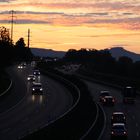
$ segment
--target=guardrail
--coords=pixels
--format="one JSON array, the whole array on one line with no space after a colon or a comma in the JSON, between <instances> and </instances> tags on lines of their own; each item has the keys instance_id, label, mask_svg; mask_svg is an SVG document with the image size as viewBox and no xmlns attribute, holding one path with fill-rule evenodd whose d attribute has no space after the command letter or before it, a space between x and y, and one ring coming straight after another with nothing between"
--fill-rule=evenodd
<instances>
[{"instance_id":1,"label":"guardrail","mask_svg":"<svg viewBox=\"0 0 140 140\"><path fill-rule=\"evenodd\" d=\"M10 91L13 84L12 80L10 78L10 83L8 87L4 92L0 93L0 98L4 96L5 94L6 96L6 92L7 93Z\"/></svg>"},{"instance_id":2,"label":"guardrail","mask_svg":"<svg viewBox=\"0 0 140 140\"><path fill-rule=\"evenodd\" d=\"M74 88L69 86L72 85L74 85L74 87L77 87L76 90L78 89L78 93L73 92L71 92L73 96L77 96L76 93L77 95L80 91L81 93L81 94L75 103L74 106L65 113L60 117L49 124L45 125L42 129L41 127L40 130L36 130L35 132L31 132L27 133L30 135L24 137L23 135L23 140L29 139L29 140L37 138L40 139L58 139L75 140L79 139L86 133L89 128L93 123L96 118L97 111L96 113L95 109L96 111L96 106L92 99L84 89L84 88L83 84L79 90L78 83L80 81L76 81L74 82L70 80L70 77L66 80L65 77L58 76L57 74L51 74L45 71L44 71L47 75L52 76L63 83L65 85L67 80L68 82L69 80L71 84L68 84L65 86L69 87L70 91Z\"/></svg>"}]
</instances>

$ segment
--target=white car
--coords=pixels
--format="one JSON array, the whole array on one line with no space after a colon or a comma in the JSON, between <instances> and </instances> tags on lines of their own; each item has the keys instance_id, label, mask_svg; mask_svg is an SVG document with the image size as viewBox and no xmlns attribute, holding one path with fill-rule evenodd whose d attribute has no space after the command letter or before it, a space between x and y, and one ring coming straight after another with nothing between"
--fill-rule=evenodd
<instances>
[{"instance_id":1,"label":"white car","mask_svg":"<svg viewBox=\"0 0 140 140\"><path fill-rule=\"evenodd\" d=\"M111 120L111 124L118 123L122 123L126 124L126 118L124 113L122 112L113 112L112 115Z\"/></svg>"},{"instance_id":2,"label":"white car","mask_svg":"<svg viewBox=\"0 0 140 140\"><path fill-rule=\"evenodd\" d=\"M27 80L30 81L35 81L35 76L33 75L28 75Z\"/></svg>"}]
</instances>

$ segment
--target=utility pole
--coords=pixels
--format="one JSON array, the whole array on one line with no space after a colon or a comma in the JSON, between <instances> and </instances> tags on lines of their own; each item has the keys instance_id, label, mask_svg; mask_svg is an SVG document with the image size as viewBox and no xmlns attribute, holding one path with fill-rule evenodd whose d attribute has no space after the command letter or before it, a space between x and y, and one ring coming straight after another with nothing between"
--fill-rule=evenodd
<instances>
[{"instance_id":1,"label":"utility pole","mask_svg":"<svg viewBox=\"0 0 140 140\"><path fill-rule=\"evenodd\" d=\"M11 44L13 40L13 30L14 18L14 10L12 10L10 11L11 15Z\"/></svg>"},{"instance_id":2,"label":"utility pole","mask_svg":"<svg viewBox=\"0 0 140 140\"><path fill-rule=\"evenodd\" d=\"M28 43L27 47L29 48L30 44L30 29L28 29Z\"/></svg>"}]
</instances>

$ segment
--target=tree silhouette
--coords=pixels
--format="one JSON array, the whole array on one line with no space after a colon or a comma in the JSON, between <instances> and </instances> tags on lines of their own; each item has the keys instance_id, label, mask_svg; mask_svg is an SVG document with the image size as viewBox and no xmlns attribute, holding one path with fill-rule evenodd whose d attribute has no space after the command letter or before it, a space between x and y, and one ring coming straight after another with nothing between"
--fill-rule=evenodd
<instances>
[{"instance_id":1,"label":"tree silhouette","mask_svg":"<svg viewBox=\"0 0 140 140\"><path fill-rule=\"evenodd\" d=\"M1 28L0 26L0 67L4 67L14 62L15 61L29 61L27 60L32 59L32 55L33 56L30 50L30 48L27 48L25 42L24 43L24 38L20 38L16 43L15 46L13 43L11 39L10 40L9 30L2 26Z\"/></svg>"},{"instance_id":2,"label":"tree silhouette","mask_svg":"<svg viewBox=\"0 0 140 140\"><path fill-rule=\"evenodd\" d=\"M9 30L2 26L1 28L0 26L0 47L9 47L11 45L11 41L10 37Z\"/></svg>"},{"instance_id":3,"label":"tree silhouette","mask_svg":"<svg viewBox=\"0 0 140 140\"><path fill-rule=\"evenodd\" d=\"M16 43L15 47L17 47L24 48L26 45L24 41L24 38L20 38Z\"/></svg>"}]
</instances>

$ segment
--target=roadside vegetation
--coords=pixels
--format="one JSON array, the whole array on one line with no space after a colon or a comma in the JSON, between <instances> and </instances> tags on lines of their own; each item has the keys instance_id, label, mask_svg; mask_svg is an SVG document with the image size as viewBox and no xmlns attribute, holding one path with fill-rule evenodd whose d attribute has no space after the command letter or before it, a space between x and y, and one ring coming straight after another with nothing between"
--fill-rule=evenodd
<instances>
[{"instance_id":1,"label":"roadside vegetation","mask_svg":"<svg viewBox=\"0 0 140 140\"><path fill-rule=\"evenodd\" d=\"M54 67L60 68L64 68L64 66L70 66L64 69L67 71L70 71L71 69L71 65L75 64L80 66L75 72L79 74L85 75L91 78L92 78L103 81L108 82L122 86L130 85L135 87L140 90L139 88L140 82L140 61L133 62L133 61L131 58L123 56L121 57L117 60L113 57L112 57L110 53L107 49L105 50L100 50L100 51L93 49L89 50L85 49L78 50L72 49L70 49L63 58L55 62L50 62L46 63L46 65Z\"/></svg>"}]
</instances>

